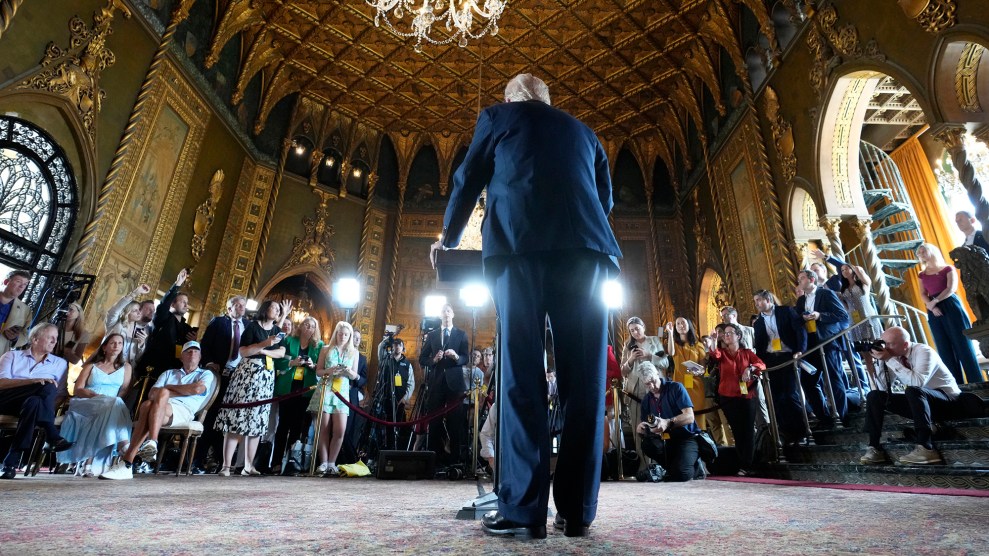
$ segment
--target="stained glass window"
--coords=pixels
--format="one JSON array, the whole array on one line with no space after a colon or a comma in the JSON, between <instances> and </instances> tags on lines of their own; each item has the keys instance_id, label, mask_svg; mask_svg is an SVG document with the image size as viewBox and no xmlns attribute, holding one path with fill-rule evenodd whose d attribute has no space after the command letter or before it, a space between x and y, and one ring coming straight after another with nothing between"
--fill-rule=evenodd
<instances>
[{"instance_id":1,"label":"stained glass window","mask_svg":"<svg viewBox=\"0 0 989 556\"><path fill-rule=\"evenodd\" d=\"M0 115L0 269L23 268L33 271L50 271L55 270L64 253L68 239L72 232L78 208L75 177L63 151L45 131L28 122L12 116ZM25 295L26 301L36 301L47 282L42 275L36 275Z\"/></svg>"}]
</instances>

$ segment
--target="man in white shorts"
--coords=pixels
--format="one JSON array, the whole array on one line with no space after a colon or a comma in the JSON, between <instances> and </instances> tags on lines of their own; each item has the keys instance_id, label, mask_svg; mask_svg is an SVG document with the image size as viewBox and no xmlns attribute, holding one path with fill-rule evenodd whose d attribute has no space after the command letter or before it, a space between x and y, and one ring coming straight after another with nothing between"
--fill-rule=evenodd
<instances>
[{"instance_id":1,"label":"man in white shorts","mask_svg":"<svg viewBox=\"0 0 989 556\"><path fill-rule=\"evenodd\" d=\"M182 425L194 420L194 416L207 402L215 386L215 377L211 371L199 368L201 353L200 343L190 340L183 345L181 356L182 368L170 370L161 374L149 393L148 398L140 406L130 445L116 464L100 476L101 479L121 480L133 478L132 464L136 456L140 455L143 461L150 462L156 458L158 449L157 438L161 427Z\"/></svg>"}]
</instances>

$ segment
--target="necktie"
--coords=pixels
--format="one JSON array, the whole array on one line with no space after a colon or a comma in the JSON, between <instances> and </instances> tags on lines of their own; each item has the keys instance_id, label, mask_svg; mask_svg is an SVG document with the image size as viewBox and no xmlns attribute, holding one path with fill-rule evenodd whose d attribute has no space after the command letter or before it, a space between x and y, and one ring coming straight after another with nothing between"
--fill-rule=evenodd
<instances>
[{"instance_id":1,"label":"necktie","mask_svg":"<svg viewBox=\"0 0 989 556\"><path fill-rule=\"evenodd\" d=\"M446 349L449 339L450 333L450 329L448 328L444 328L443 331L443 338L442 345L443 343L443 348Z\"/></svg>"},{"instance_id":2,"label":"necktie","mask_svg":"<svg viewBox=\"0 0 989 556\"><path fill-rule=\"evenodd\" d=\"M227 360L232 360L236 359L239 351L240 343L240 323L239 319L233 321L233 328L232 347L229 359Z\"/></svg>"},{"instance_id":3,"label":"necktie","mask_svg":"<svg viewBox=\"0 0 989 556\"><path fill-rule=\"evenodd\" d=\"M912 369L912 367L909 360L906 356L900 356L900 364L907 369Z\"/></svg>"}]
</instances>

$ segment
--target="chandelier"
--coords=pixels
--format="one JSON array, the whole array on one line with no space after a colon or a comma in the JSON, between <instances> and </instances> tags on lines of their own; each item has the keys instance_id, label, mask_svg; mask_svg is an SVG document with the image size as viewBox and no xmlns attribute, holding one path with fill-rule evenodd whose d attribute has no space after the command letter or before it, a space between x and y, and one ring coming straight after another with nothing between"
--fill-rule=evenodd
<instances>
[{"instance_id":1,"label":"chandelier","mask_svg":"<svg viewBox=\"0 0 989 556\"><path fill-rule=\"evenodd\" d=\"M442 45L457 40L459 47L467 47L468 38L477 39L487 34L497 35L498 31L497 21L506 7L507 0L365 0L367 4L376 10L374 21L376 28L383 21L392 32L403 37L416 37L415 52L421 52L423 40L433 44ZM446 36L438 38L434 35L433 26L445 23ZM411 20L410 25L405 25L403 21L408 16ZM398 25L407 30L398 29Z\"/></svg>"}]
</instances>

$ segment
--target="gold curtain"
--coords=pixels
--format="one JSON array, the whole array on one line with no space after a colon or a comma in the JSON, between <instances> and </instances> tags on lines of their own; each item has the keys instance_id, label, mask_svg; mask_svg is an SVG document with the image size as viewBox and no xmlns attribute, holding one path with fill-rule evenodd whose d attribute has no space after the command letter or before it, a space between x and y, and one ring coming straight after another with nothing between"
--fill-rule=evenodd
<instances>
[{"instance_id":1,"label":"gold curtain","mask_svg":"<svg viewBox=\"0 0 989 556\"><path fill-rule=\"evenodd\" d=\"M951 262L949 253L955 246L952 241L950 226L954 226L954 214L950 213L940 193L935 175L931 168L926 154L917 137L926 131L926 127L921 132L913 136L890 154L902 177L912 205L920 226L920 231L925 241L936 245L944 255L947 261ZM917 307L923 309L924 305L920 295L918 273L918 269L914 268L905 273L913 303ZM968 305L964 290L959 280L959 294L970 318L974 320L974 316Z\"/></svg>"}]
</instances>

